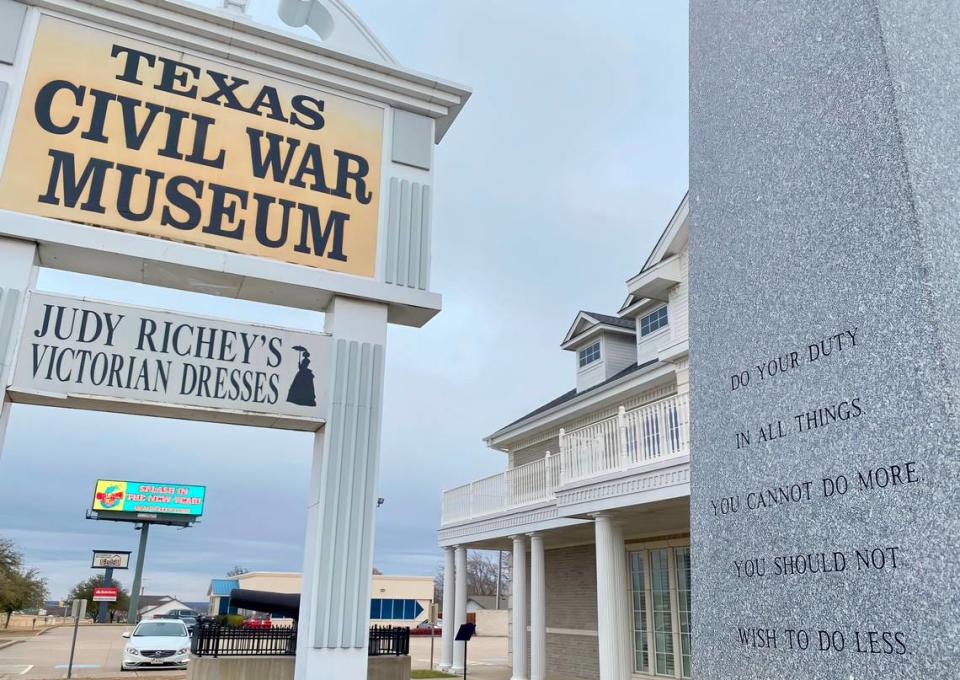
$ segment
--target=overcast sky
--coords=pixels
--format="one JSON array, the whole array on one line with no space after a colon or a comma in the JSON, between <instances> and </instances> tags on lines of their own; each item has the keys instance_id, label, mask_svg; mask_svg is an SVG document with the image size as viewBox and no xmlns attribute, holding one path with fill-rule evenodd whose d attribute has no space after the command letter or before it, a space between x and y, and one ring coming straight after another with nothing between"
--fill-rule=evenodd
<instances>
[{"instance_id":1,"label":"overcast sky","mask_svg":"<svg viewBox=\"0 0 960 680\"><path fill-rule=\"evenodd\" d=\"M444 311L423 329L391 328L388 340L380 493L387 501L377 516L376 567L391 574L433 574L441 556L435 544L442 490L503 470L505 455L486 449L481 438L574 386L574 359L558 345L579 308L615 314L625 295L624 280L636 273L687 188L687 3L677 0L353 0L351 4L403 65L472 87L474 95L437 150L432 285L444 298ZM171 481L207 485L208 501L202 524L185 531L159 526L151 534L145 571L146 592L203 601L209 581L237 563L251 570L300 570L312 436L299 433L15 405L0 468L0 535L13 539L49 580L52 598L61 599L74 583L88 576L92 548L136 550L137 534L130 525L85 520L95 478ZM322 315L44 270L40 289L311 329L322 329Z\"/></svg>"}]
</instances>

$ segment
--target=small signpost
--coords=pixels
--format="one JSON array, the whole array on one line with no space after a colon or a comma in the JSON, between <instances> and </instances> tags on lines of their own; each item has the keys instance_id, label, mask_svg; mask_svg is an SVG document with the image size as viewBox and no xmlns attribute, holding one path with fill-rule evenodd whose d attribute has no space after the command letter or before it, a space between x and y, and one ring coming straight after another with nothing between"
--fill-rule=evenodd
<instances>
[{"instance_id":1,"label":"small signpost","mask_svg":"<svg viewBox=\"0 0 960 680\"><path fill-rule=\"evenodd\" d=\"M469 640L474 636L476 628L475 624L471 623L465 623L460 626L455 638L455 641L462 641L464 644L464 680L467 678L467 669L468 665L467 660L467 649Z\"/></svg>"},{"instance_id":2,"label":"small signpost","mask_svg":"<svg viewBox=\"0 0 960 680\"><path fill-rule=\"evenodd\" d=\"M79 624L80 620L84 618L86 613L87 599L77 599L72 602L71 616L74 618L74 625L68 665L68 669L67 678L72 678L73 663Z\"/></svg>"},{"instance_id":3,"label":"small signpost","mask_svg":"<svg viewBox=\"0 0 960 680\"><path fill-rule=\"evenodd\" d=\"M116 602L118 595L118 588L113 587L113 569L128 569L130 551L108 551L94 550L91 569L105 569L102 587L94 588L93 601L99 602L97 618L97 623L106 623L108 616L108 602Z\"/></svg>"}]
</instances>

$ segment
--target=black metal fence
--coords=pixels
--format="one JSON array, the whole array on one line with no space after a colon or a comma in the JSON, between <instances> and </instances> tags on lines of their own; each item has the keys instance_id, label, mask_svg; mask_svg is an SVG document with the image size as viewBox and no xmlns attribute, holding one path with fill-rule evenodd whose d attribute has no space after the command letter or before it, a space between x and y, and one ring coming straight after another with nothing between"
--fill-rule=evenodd
<instances>
[{"instance_id":1,"label":"black metal fence","mask_svg":"<svg viewBox=\"0 0 960 680\"><path fill-rule=\"evenodd\" d=\"M245 628L238 626L224 626L206 623L197 627L192 640L191 651L193 655L202 657L235 656L293 656L296 652L296 632L295 628L279 627L265 629Z\"/></svg>"},{"instance_id":2,"label":"black metal fence","mask_svg":"<svg viewBox=\"0 0 960 680\"><path fill-rule=\"evenodd\" d=\"M238 626L225 626L212 623L205 623L196 627L192 640L191 649L192 654L199 657L240 656L292 656L296 654L296 642L297 634L294 628L277 627L267 629L245 628ZM368 656L402 656L409 655L410 628L375 627L369 630Z\"/></svg>"},{"instance_id":3,"label":"black metal fence","mask_svg":"<svg viewBox=\"0 0 960 680\"><path fill-rule=\"evenodd\" d=\"M409 654L410 628L394 627L396 628L373 626L369 632L368 656L404 656Z\"/></svg>"}]
</instances>

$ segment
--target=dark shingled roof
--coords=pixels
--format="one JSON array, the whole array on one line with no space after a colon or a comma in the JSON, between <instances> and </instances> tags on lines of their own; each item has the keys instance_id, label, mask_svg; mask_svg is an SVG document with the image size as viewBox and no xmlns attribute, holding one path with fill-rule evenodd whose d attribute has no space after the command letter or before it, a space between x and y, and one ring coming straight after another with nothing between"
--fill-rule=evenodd
<instances>
[{"instance_id":1,"label":"dark shingled roof","mask_svg":"<svg viewBox=\"0 0 960 680\"><path fill-rule=\"evenodd\" d=\"M500 430L506 429L533 417L541 414L565 403L570 401L579 396L588 394L624 377L634 372L652 365L658 363L659 359L653 359L642 364L633 364L622 370L604 381L585 390L578 392L575 388L532 411L502 428Z\"/></svg>"},{"instance_id":2,"label":"dark shingled roof","mask_svg":"<svg viewBox=\"0 0 960 680\"><path fill-rule=\"evenodd\" d=\"M635 330L636 327L634 319L626 319L610 315L586 311L583 312L583 313L595 318L600 322L604 324L620 327L631 330Z\"/></svg>"}]
</instances>

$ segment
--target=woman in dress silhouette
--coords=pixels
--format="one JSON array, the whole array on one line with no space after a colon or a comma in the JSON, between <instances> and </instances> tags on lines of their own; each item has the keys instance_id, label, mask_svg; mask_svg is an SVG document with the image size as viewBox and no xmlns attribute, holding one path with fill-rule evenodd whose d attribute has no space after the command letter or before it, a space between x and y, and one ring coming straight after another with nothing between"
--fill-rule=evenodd
<instances>
[{"instance_id":1,"label":"woman in dress silhouette","mask_svg":"<svg viewBox=\"0 0 960 680\"><path fill-rule=\"evenodd\" d=\"M288 391L287 402L303 406L316 407L316 398L314 384L314 372L309 369L310 361L310 352L302 346L294 346L293 349L300 353L297 372Z\"/></svg>"}]
</instances>

